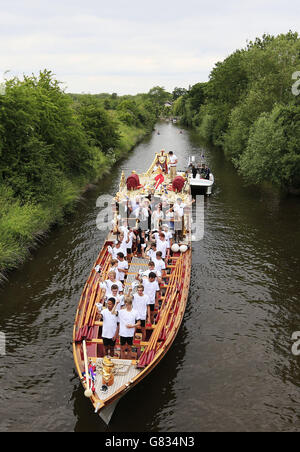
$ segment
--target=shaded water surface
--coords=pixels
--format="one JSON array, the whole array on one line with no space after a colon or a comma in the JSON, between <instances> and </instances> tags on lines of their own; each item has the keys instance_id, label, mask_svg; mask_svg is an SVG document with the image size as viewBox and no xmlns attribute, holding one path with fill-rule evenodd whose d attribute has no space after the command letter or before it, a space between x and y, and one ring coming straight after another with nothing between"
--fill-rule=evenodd
<instances>
[{"instance_id":1,"label":"shaded water surface","mask_svg":"<svg viewBox=\"0 0 300 452\"><path fill-rule=\"evenodd\" d=\"M171 350L158 367L121 401L107 431L257 431L268 430L287 431L300 430L299 359L291 354L293 332L300 331L300 200L296 198L283 198L272 189L246 187L220 151L205 149L206 157L215 174L216 180L213 196L205 201L205 239L194 244L190 298L182 327ZM144 172L152 161L154 153L163 148L175 151L183 168L191 151L199 154L202 148L198 136L186 131L181 135L178 128L170 124L159 124L160 135L154 134L138 146L126 161L121 162L116 169L80 201L76 213L66 221L65 225L52 231L45 243L20 270L11 274L9 283L0 291L0 331L6 334L6 356L0 356L0 431L106 431L104 424L93 412L89 401L84 398L82 388L75 374L72 353L72 331L76 308L85 282L105 237L96 227L96 218L99 212L96 202L99 196L116 193L122 169L127 175L131 169Z\"/></svg>"}]
</instances>

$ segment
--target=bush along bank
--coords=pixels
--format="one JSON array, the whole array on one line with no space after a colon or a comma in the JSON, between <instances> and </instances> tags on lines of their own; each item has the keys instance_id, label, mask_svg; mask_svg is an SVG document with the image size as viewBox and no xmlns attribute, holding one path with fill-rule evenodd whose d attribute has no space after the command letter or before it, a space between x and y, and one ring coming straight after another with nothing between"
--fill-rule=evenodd
<instances>
[{"instance_id":1,"label":"bush along bank","mask_svg":"<svg viewBox=\"0 0 300 452\"><path fill-rule=\"evenodd\" d=\"M49 71L43 71L37 76L26 77L22 80L17 79L7 80L0 94L0 280L4 279L5 273L21 264L26 258L30 249L40 243L41 239L53 224L63 221L64 213L71 211L87 185L102 178L119 159L127 155L142 138L152 131L157 118L157 107L150 96L146 94L134 96L100 95L69 95L62 90L60 84Z\"/></svg>"},{"instance_id":2,"label":"bush along bank","mask_svg":"<svg viewBox=\"0 0 300 452\"><path fill-rule=\"evenodd\" d=\"M182 122L189 127L195 127L206 141L223 148L224 152L247 181L258 184L266 181L294 193L300 192L300 96L299 83L300 59L300 39L298 34L290 32L276 37L265 35L248 44L246 48L236 51L223 61L216 64L207 83L198 83L174 102L173 113L181 118Z\"/></svg>"}]
</instances>

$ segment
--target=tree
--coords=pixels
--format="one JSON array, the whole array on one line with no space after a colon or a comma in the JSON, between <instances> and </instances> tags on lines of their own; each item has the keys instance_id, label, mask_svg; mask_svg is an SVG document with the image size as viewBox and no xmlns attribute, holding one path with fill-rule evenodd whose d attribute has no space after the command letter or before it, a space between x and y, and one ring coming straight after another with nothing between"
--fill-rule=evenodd
<instances>
[{"instance_id":1,"label":"tree","mask_svg":"<svg viewBox=\"0 0 300 452\"><path fill-rule=\"evenodd\" d=\"M187 90L183 88L181 88L175 87L172 93L172 98L173 102L177 100L178 98L187 94Z\"/></svg>"}]
</instances>

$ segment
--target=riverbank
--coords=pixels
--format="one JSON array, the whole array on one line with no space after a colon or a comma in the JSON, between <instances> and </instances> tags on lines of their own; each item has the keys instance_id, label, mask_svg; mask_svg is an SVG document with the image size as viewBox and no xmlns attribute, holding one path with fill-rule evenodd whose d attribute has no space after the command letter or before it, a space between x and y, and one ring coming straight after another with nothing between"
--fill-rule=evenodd
<instances>
[{"instance_id":1,"label":"riverbank","mask_svg":"<svg viewBox=\"0 0 300 452\"><path fill-rule=\"evenodd\" d=\"M0 187L0 208L1 212L0 221L0 283L5 281L8 272L20 266L28 257L31 251L41 245L53 225L63 223L65 215L72 213L77 203L91 183L97 183L107 174L117 162L129 154L132 150L143 138L149 134L149 127L136 127L119 123L120 138L118 147L109 155L100 154L96 175L93 179L86 176L81 176L70 178L65 177L61 182L60 187L47 203L22 203L20 199L16 199L11 189L4 187Z\"/></svg>"}]
</instances>

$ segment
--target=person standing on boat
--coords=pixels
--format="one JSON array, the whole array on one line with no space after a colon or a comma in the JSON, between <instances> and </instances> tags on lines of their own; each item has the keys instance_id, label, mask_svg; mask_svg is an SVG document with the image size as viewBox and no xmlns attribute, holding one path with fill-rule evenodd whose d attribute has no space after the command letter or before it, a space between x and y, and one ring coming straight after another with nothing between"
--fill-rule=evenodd
<instances>
[{"instance_id":1,"label":"person standing on boat","mask_svg":"<svg viewBox=\"0 0 300 452\"><path fill-rule=\"evenodd\" d=\"M156 243L152 243L150 249L149 247L146 251L146 258L149 259L151 260L149 261L153 261L154 258L155 260L157 250Z\"/></svg>"},{"instance_id":2,"label":"person standing on boat","mask_svg":"<svg viewBox=\"0 0 300 452\"><path fill-rule=\"evenodd\" d=\"M125 299L124 295L121 295L120 296L118 287L115 285L113 285L111 290L112 294L111 298L112 298L115 300L116 304L116 310L118 313L121 308L122 310L125 304Z\"/></svg>"},{"instance_id":3,"label":"person standing on boat","mask_svg":"<svg viewBox=\"0 0 300 452\"><path fill-rule=\"evenodd\" d=\"M178 198L174 206L175 216L177 221L176 222L176 228L175 226L176 231L177 239L178 240L183 238L184 228L185 223L184 212L185 207L186 209L186 204L182 202L181 198Z\"/></svg>"},{"instance_id":4,"label":"person standing on boat","mask_svg":"<svg viewBox=\"0 0 300 452\"><path fill-rule=\"evenodd\" d=\"M174 204L170 204L170 208L166 213L166 220L168 220L170 230L174 231L175 227L175 215Z\"/></svg>"},{"instance_id":5,"label":"person standing on boat","mask_svg":"<svg viewBox=\"0 0 300 452\"><path fill-rule=\"evenodd\" d=\"M132 349L134 336L136 328L139 328L141 324L139 312L133 309L132 298L127 296L125 299L125 309L120 310L118 315L120 327L119 328L120 339L121 351L121 359L132 359Z\"/></svg>"},{"instance_id":6,"label":"person standing on boat","mask_svg":"<svg viewBox=\"0 0 300 452\"><path fill-rule=\"evenodd\" d=\"M145 231L144 231L140 228L139 228L136 235L137 237L137 253L143 257L141 258L145 258L145 250L147 246L146 241L146 236Z\"/></svg>"},{"instance_id":7,"label":"person standing on boat","mask_svg":"<svg viewBox=\"0 0 300 452\"><path fill-rule=\"evenodd\" d=\"M209 180L210 178L211 171L209 167L207 165L205 166L206 172L206 179Z\"/></svg>"},{"instance_id":8,"label":"person standing on boat","mask_svg":"<svg viewBox=\"0 0 300 452\"><path fill-rule=\"evenodd\" d=\"M167 240L164 232L160 232L155 234L154 235L156 241L157 251L160 251L162 254L162 258L165 259L169 250L169 244Z\"/></svg>"},{"instance_id":9,"label":"person standing on boat","mask_svg":"<svg viewBox=\"0 0 300 452\"><path fill-rule=\"evenodd\" d=\"M130 227L128 235L127 248L127 256L130 257L132 256L133 252L133 247L136 240L136 236L133 230Z\"/></svg>"},{"instance_id":10,"label":"person standing on boat","mask_svg":"<svg viewBox=\"0 0 300 452\"><path fill-rule=\"evenodd\" d=\"M177 167L178 159L176 155L171 151L169 153L170 171L170 179L172 183L173 181L177 175Z\"/></svg>"},{"instance_id":11,"label":"person standing on boat","mask_svg":"<svg viewBox=\"0 0 300 452\"><path fill-rule=\"evenodd\" d=\"M120 280L124 285L125 277L127 275L129 266L127 261L126 261L123 253L121 252L117 254L118 266L118 271L120 279Z\"/></svg>"},{"instance_id":12,"label":"person standing on boat","mask_svg":"<svg viewBox=\"0 0 300 452\"><path fill-rule=\"evenodd\" d=\"M160 271L162 275L162 278L166 277L165 276L166 265L165 262L162 257L162 252L157 250L156 257L153 261L155 265L155 271Z\"/></svg>"},{"instance_id":13,"label":"person standing on boat","mask_svg":"<svg viewBox=\"0 0 300 452\"><path fill-rule=\"evenodd\" d=\"M159 284L162 282L161 278L162 274L160 270L156 270L155 267L155 263L152 261L150 261L148 265L148 270L147 270L141 274L142 277L146 277L148 278L150 273L154 273L157 280ZM140 276L136 277L139 278L139 277Z\"/></svg>"},{"instance_id":14,"label":"person standing on boat","mask_svg":"<svg viewBox=\"0 0 300 452\"><path fill-rule=\"evenodd\" d=\"M150 301L150 315L151 319L150 323L153 324L154 320L155 306L158 305L158 301L160 294L160 289L155 272L151 272L147 275L149 276L144 276L142 282L144 289L144 293L149 297Z\"/></svg>"},{"instance_id":15,"label":"person standing on boat","mask_svg":"<svg viewBox=\"0 0 300 452\"><path fill-rule=\"evenodd\" d=\"M116 272L114 271L110 271L108 274L108 279L105 281L102 280L100 283L100 288L104 290L105 290L105 294L107 298L110 298L112 295L112 286L116 285L118 288L119 293L122 294L123 292L123 284L119 281L116 278Z\"/></svg>"},{"instance_id":16,"label":"person standing on boat","mask_svg":"<svg viewBox=\"0 0 300 452\"><path fill-rule=\"evenodd\" d=\"M110 271L114 271L116 273L116 277L117 281L120 281L121 280L119 271L118 270L118 260L116 259L112 259L110 266L111 265L109 272Z\"/></svg>"},{"instance_id":17,"label":"person standing on boat","mask_svg":"<svg viewBox=\"0 0 300 452\"><path fill-rule=\"evenodd\" d=\"M145 341L146 337L146 320L149 324L151 320L150 300L148 296L144 292L144 287L141 283L137 288L137 292L133 297L133 308L139 313L141 324L141 328L143 341Z\"/></svg>"},{"instance_id":18,"label":"person standing on boat","mask_svg":"<svg viewBox=\"0 0 300 452\"><path fill-rule=\"evenodd\" d=\"M162 203L158 204L155 210L152 215L152 230L159 230L161 226L162 222L164 218L164 214L162 210Z\"/></svg>"},{"instance_id":19,"label":"person standing on boat","mask_svg":"<svg viewBox=\"0 0 300 452\"><path fill-rule=\"evenodd\" d=\"M124 236L120 235L120 240L116 241L113 247L112 247L110 251L112 256L112 259L117 259L117 254L120 252L122 252L126 258L127 256L127 246L125 241L124 243Z\"/></svg>"},{"instance_id":20,"label":"person standing on boat","mask_svg":"<svg viewBox=\"0 0 300 452\"><path fill-rule=\"evenodd\" d=\"M163 224L162 229L162 231L165 235L165 237L168 243L168 248L171 248L172 244L173 234L170 229L168 225L169 224Z\"/></svg>"},{"instance_id":21,"label":"person standing on boat","mask_svg":"<svg viewBox=\"0 0 300 452\"><path fill-rule=\"evenodd\" d=\"M100 303L97 307L100 313L100 319L103 321L102 334L103 343L105 351L105 355L109 357L109 356L114 357L114 352L116 340L119 334L119 328L118 313L116 312L115 305L116 303L114 298L110 298L107 302L107 305L105 309Z\"/></svg>"}]
</instances>

